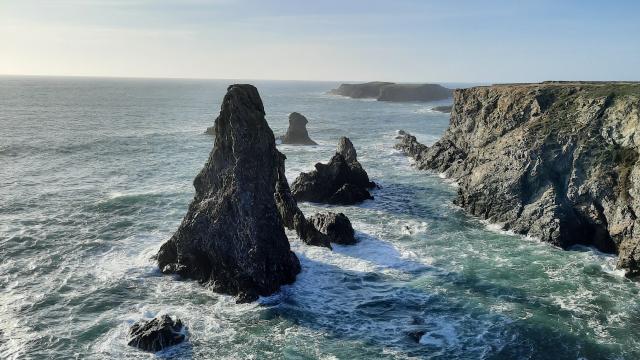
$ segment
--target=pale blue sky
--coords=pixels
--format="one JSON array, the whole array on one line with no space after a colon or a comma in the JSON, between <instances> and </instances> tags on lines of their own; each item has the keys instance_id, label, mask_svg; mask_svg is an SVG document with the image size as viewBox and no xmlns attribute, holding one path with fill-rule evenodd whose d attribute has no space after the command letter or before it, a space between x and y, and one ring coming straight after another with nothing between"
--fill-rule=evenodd
<instances>
[{"instance_id":1,"label":"pale blue sky","mask_svg":"<svg viewBox=\"0 0 640 360\"><path fill-rule=\"evenodd\" d=\"M357 0L327 1L209 0L0 0L0 74L15 74L264 79L434 81L441 82L511 82L553 80L640 80L640 1L454 1L369 1Z\"/></svg>"}]
</instances>

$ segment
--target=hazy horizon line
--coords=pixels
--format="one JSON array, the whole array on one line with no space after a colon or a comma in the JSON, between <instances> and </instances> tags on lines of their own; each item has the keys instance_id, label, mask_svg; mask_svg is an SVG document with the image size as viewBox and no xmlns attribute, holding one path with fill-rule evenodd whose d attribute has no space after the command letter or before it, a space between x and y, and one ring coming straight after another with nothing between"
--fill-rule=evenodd
<instances>
[{"instance_id":1,"label":"hazy horizon line","mask_svg":"<svg viewBox=\"0 0 640 360\"><path fill-rule=\"evenodd\" d=\"M108 79L124 79L169 80L214 80L245 81L266 81L299 82L355 83L378 82L391 82L399 84L424 84L428 83L445 84L498 84L539 83L548 81L569 82L573 81L578 82L582 81L587 82L637 82L633 80L552 80L528 81L468 81L436 81L432 80L424 81L399 81L374 79L360 80L348 80L340 79L342 80L292 79L251 78L234 78L192 77L151 76L91 75L62 75L40 74L4 74L0 73L0 77L39 77L62 78L85 78Z\"/></svg>"}]
</instances>

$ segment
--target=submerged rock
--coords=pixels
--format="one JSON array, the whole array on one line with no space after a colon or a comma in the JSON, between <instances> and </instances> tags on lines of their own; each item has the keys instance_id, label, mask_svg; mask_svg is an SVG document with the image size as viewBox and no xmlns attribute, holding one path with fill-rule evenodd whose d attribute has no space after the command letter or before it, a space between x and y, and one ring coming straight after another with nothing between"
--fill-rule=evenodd
<instances>
[{"instance_id":1,"label":"submerged rock","mask_svg":"<svg viewBox=\"0 0 640 360\"><path fill-rule=\"evenodd\" d=\"M454 106L448 130L438 142L429 147L420 144L409 134L401 134L397 147L416 159L416 165L422 169L432 169L456 180L459 185L456 203L474 215L503 225L504 229L529 235L563 248L579 244L594 246L600 250L619 254L618 266L626 270L629 276L640 274L640 221L637 216L640 212L640 83L549 82L538 84L501 85L455 90Z\"/></svg>"},{"instance_id":2,"label":"submerged rock","mask_svg":"<svg viewBox=\"0 0 640 360\"><path fill-rule=\"evenodd\" d=\"M317 143L310 139L306 127L308 121L306 117L299 113L294 112L289 115L289 126L286 134L280 137L283 144L306 145L317 145Z\"/></svg>"},{"instance_id":3,"label":"submerged rock","mask_svg":"<svg viewBox=\"0 0 640 360\"><path fill-rule=\"evenodd\" d=\"M366 172L357 160L356 150L348 138L343 137L339 140L337 151L328 164L316 163L314 171L307 173L301 173L292 185L293 196L299 201L307 201L321 203L349 205L358 203L374 197L367 191L377 185L370 181Z\"/></svg>"},{"instance_id":4,"label":"submerged rock","mask_svg":"<svg viewBox=\"0 0 640 360\"><path fill-rule=\"evenodd\" d=\"M356 240L354 236L354 230L348 217L342 213L327 212L325 213L319 213L312 216L309 220L319 231L327 235L331 242L344 245L351 245L356 243Z\"/></svg>"},{"instance_id":5,"label":"submerged rock","mask_svg":"<svg viewBox=\"0 0 640 360\"><path fill-rule=\"evenodd\" d=\"M157 352L169 347L182 343L185 339L182 322L177 318L175 322L169 315L165 315L148 321L142 320L132 325L129 331L130 340L127 345L136 347L142 350L152 352Z\"/></svg>"},{"instance_id":6,"label":"submerged rock","mask_svg":"<svg viewBox=\"0 0 640 360\"><path fill-rule=\"evenodd\" d=\"M214 291L238 296L238 301L253 301L260 295L266 296L278 291L281 285L293 283L300 270L299 260L291 250L274 197L282 156L276 149L274 136L265 119L264 107L256 88L250 85L231 85L223 101L220 113L215 122L215 144L204 167L194 180L196 194L181 225L169 241L163 244L157 256L158 264L163 273L177 273L184 277L195 279L212 287Z\"/></svg>"}]
</instances>

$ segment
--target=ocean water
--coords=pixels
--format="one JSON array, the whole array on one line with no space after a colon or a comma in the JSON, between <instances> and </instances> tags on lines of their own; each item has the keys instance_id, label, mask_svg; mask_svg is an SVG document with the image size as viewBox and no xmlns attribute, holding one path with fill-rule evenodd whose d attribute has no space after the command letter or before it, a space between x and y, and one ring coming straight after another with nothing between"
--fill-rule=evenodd
<instances>
[{"instance_id":1,"label":"ocean water","mask_svg":"<svg viewBox=\"0 0 640 360\"><path fill-rule=\"evenodd\" d=\"M428 110L444 103L390 103L349 99L325 94L337 83L256 81L275 135L285 132L288 112L297 111L308 116L310 136L320 144L316 147L278 146L287 157L287 176L291 183L298 173L330 159L339 136L348 135L356 146L361 163L381 188L374 191L375 200L356 206L341 207L300 204L307 216L329 208L349 215L360 243L353 246L335 246L334 251L304 245L289 231L289 239L303 266L296 283L257 303L237 305L231 297L217 294L192 281L161 275L150 258L178 226L193 195L192 180L206 160L214 140L202 132L213 123L229 81L13 77L0 78L0 359L148 359L152 358L201 359L631 359L640 358L640 307L637 283L627 280L614 268L615 257L584 248L563 251L535 240L499 231L499 227L471 217L451 204L456 192L455 184L436 174L413 169L410 161L392 148L397 129L409 130L425 143L432 144L447 128L448 116ZM127 346L127 331L132 322L164 313L180 317L188 327L188 342L157 354L147 354ZM421 332L418 343L407 334Z\"/></svg>"}]
</instances>

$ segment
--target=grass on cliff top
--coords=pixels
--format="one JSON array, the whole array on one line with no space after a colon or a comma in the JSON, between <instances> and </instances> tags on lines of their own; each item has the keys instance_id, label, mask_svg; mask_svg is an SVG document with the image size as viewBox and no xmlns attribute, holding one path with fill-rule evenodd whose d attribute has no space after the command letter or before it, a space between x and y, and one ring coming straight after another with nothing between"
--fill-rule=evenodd
<instances>
[{"instance_id":1,"label":"grass on cliff top","mask_svg":"<svg viewBox=\"0 0 640 360\"><path fill-rule=\"evenodd\" d=\"M640 83L590 83L582 85L582 84L576 86L584 90L588 94L594 97L615 96L620 96L633 95L640 96Z\"/></svg>"}]
</instances>

